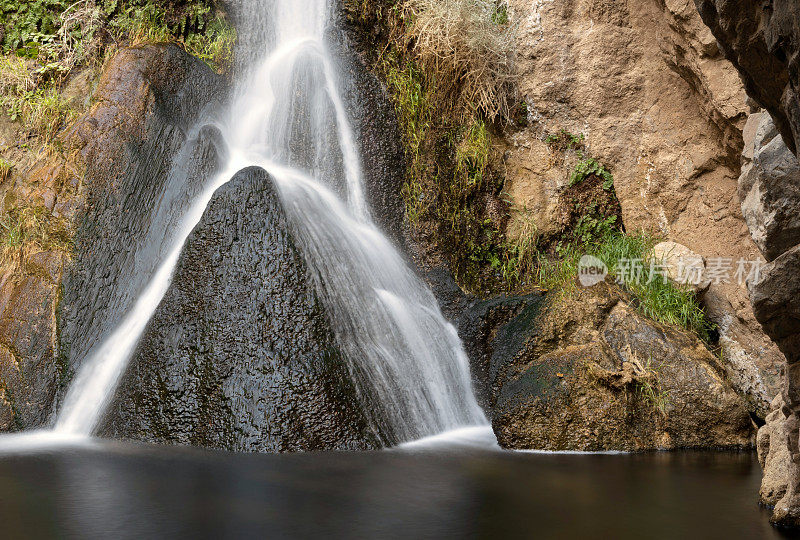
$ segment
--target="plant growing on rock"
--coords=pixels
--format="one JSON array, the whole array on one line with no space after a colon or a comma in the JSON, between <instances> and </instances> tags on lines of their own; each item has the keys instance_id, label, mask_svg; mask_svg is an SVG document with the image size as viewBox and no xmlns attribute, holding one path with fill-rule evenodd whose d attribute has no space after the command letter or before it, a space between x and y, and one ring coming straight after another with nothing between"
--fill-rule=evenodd
<instances>
[{"instance_id":1,"label":"plant growing on rock","mask_svg":"<svg viewBox=\"0 0 800 540\"><path fill-rule=\"evenodd\" d=\"M585 135L583 133L573 134L563 128L556 133L552 133L544 137L543 141L550 147L555 150L563 152L567 150L582 150L584 146Z\"/></svg>"},{"instance_id":2,"label":"plant growing on rock","mask_svg":"<svg viewBox=\"0 0 800 540\"><path fill-rule=\"evenodd\" d=\"M0 158L0 183L4 182L10 178L13 168L13 164L9 161L3 158Z\"/></svg>"},{"instance_id":3,"label":"plant growing on rock","mask_svg":"<svg viewBox=\"0 0 800 540\"><path fill-rule=\"evenodd\" d=\"M490 119L500 116L509 117L512 103L517 28L507 3L490 0L407 0L406 7L413 15L410 33L415 41L415 48L426 71L435 74L440 92L471 104Z\"/></svg>"},{"instance_id":4,"label":"plant growing on rock","mask_svg":"<svg viewBox=\"0 0 800 540\"><path fill-rule=\"evenodd\" d=\"M2 254L8 260L16 260L35 250L45 251L52 250L69 251L71 244L72 233L66 221L53 215L48 209L41 206L31 206L17 205L7 201L5 210L0 215L0 226L3 232L3 241Z\"/></svg>"},{"instance_id":5,"label":"plant growing on rock","mask_svg":"<svg viewBox=\"0 0 800 540\"><path fill-rule=\"evenodd\" d=\"M613 186L613 177L609 171L594 158L584 158L581 153L581 158L570 175L569 186L573 186L583 181L589 176L594 175L602 178L603 182L602 186L605 191L610 191Z\"/></svg>"}]
</instances>

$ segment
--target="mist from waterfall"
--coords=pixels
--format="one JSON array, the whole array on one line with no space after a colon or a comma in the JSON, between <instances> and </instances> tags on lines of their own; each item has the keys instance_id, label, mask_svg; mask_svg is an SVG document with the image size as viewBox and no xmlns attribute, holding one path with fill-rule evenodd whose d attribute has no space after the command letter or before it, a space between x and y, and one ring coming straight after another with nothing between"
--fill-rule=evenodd
<instances>
[{"instance_id":1,"label":"mist from waterfall","mask_svg":"<svg viewBox=\"0 0 800 540\"><path fill-rule=\"evenodd\" d=\"M468 362L455 329L443 317L432 293L416 276L393 245L373 224L364 194L359 147L342 98L342 89L353 83L345 78L331 51L333 0L244 0L238 22L240 71L228 111L205 121L221 130L227 162L223 171L194 195L173 231L150 231L163 239L154 274L117 328L86 358L68 392L55 427L57 433L90 435L96 429L146 326L169 287L185 241L200 220L215 191L246 166L257 165L267 170L277 185L297 243L311 273L311 280L327 311L364 410L376 434L387 446L464 426L486 424L486 420L473 395ZM170 175L170 182L185 182L179 167Z\"/></svg>"}]
</instances>

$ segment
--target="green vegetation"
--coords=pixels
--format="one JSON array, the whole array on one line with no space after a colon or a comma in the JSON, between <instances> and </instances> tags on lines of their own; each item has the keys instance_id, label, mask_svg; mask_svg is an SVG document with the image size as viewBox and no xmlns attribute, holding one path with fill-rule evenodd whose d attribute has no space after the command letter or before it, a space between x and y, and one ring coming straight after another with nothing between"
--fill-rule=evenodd
<instances>
[{"instance_id":1,"label":"green vegetation","mask_svg":"<svg viewBox=\"0 0 800 540\"><path fill-rule=\"evenodd\" d=\"M41 250L69 250L71 243L72 234L68 224L64 219L55 217L48 209L40 206L18 206L7 200L5 208L0 216L0 231L2 231L2 253L5 258L15 259L24 254L24 250L34 248Z\"/></svg>"},{"instance_id":2,"label":"green vegetation","mask_svg":"<svg viewBox=\"0 0 800 540\"><path fill-rule=\"evenodd\" d=\"M598 233L589 241L578 237L573 243L557 248L557 256L550 257L536 251L532 255L533 281L542 288L550 290L560 290L567 294L574 289L580 258L584 255L596 256L607 265L610 277L618 281L624 290L630 293L638 310L646 316L661 323L677 326L693 332L707 343L712 326L691 290L676 285L660 276L650 279L650 266L649 253L659 239L643 232L636 234L626 234L610 226L598 228Z\"/></svg>"},{"instance_id":3,"label":"green vegetation","mask_svg":"<svg viewBox=\"0 0 800 540\"><path fill-rule=\"evenodd\" d=\"M571 150L578 150L583 149L585 137L583 133L575 135L562 128L561 130L556 133L550 134L543 139L546 144L552 148L562 151Z\"/></svg>"},{"instance_id":4,"label":"green vegetation","mask_svg":"<svg viewBox=\"0 0 800 540\"><path fill-rule=\"evenodd\" d=\"M610 172L593 158L587 158L583 157L582 152L579 151L580 160L576 165L570 177L569 186L575 185L583 181L589 176L594 175L602 178L603 182L602 186L605 191L610 191L613 186L613 177Z\"/></svg>"},{"instance_id":5,"label":"green vegetation","mask_svg":"<svg viewBox=\"0 0 800 540\"><path fill-rule=\"evenodd\" d=\"M583 181L587 178L593 175L603 179L603 190L610 191L613 186L613 176L606 168L595 159L585 155L585 137L583 133L573 134L563 128L559 132L547 135L543 140L549 146L554 150L562 152L571 151L576 152L579 160L572 172L569 179L569 186L573 186Z\"/></svg>"},{"instance_id":6,"label":"green vegetation","mask_svg":"<svg viewBox=\"0 0 800 540\"><path fill-rule=\"evenodd\" d=\"M389 52L381 61L381 67L390 90L395 99L395 107L400 125L407 158L409 162L403 193L409 219L413 224L417 224L426 211L425 192L421 182L425 167L422 153L432 122L432 110L426 98L426 88L428 84L423 74L412 60L401 63L396 53Z\"/></svg>"},{"instance_id":7,"label":"green vegetation","mask_svg":"<svg viewBox=\"0 0 800 540\"><path fill-rule=\"evenodd\" d=\"M658 372L652 366L652 359L648 359L646 365L641 367L643 372L634 380L638 396L649 404L658 412L666 418L667 409L671 402L669 392L662 387L660 381Z\"/></svg>"},{"instance_id":8,"label":"green vegetation","mask_svg":"<svg viewBox=\"0 0 800 540\"><path fill-rule=\"evenodd\" d=\"M460 284L471 291L495 289L507 283L509 253L502 229L507 212L499 198L504 179L492 141L493 121L510 122L509 113L518 114L513 86L511 66L515 33L513 14L505 3L492 0L411 0L407 2L346 0L345 7L351 18L368 32L370 42L378 35L387 44L370 48L381 53L373 60L393 96L407 158L406 182L403 191L408 217L414 228L433 241L449 261Z\"/></svg>"},{"instance_id":9,"label":"green vegetation","mask_svg":"<svg viewBox=\"0 0 800 540\"><path fill-rule=\"evenodd\" d=\"M58 91L52 87L46 87L36 89L19 94L11 93L0 96L0 106L4 107L11 120L20 121L30 135L39 136L45 144L50 143L62 126L74 118L76 113Z\"/></svg>"},{"instance_id":10,"label":"green vegetation","mask_svg":"<svg viewBox=\"0 0 800 540\"><path fill-rule=\"evenodd\" d=\"M45 145L51 142L60 129L74 119L76 113L62 94L63 87L76 68L98 68L118 45L163 42L177 43L218 71L224 71L230 65L236 36L232 27L208 0L201 0L178 6L157 0L35 0L27 2L0 1L0 10L5 30L1 44L3 54L0 58L0 105L13 120L19 121L29 136L39 137Z\"/></svg>"},{"instance_id":11,"label":"green vegetation","mask_svg":"<svg viewBox=\"0 0 800 540\"><path fill-rule=\"evenodd\" d=\"M125 6L121 7L118 2L113 1L113 9L109 13L107 25L115 39L121 41L128 40L135 45L149 43L175 43L206 63L217 72L224 72L230 65L233 58L233 49L236 39L235 30L229 22L209 5L199 2L188 4L178 16L172 15L158 3L153 1L134 1L124 2Z\"/></svg>"},{"instance_id":12,"label":"green vegetation","mask_svg":"<svg viewBox=\"0 0 800 540\"><path fill-rule=\"evenodd\" d=\"M13 168L13 164L9 161L1 157L0 158L0 183L4 182L10 178Z\"/></svg>"}]
</instances>

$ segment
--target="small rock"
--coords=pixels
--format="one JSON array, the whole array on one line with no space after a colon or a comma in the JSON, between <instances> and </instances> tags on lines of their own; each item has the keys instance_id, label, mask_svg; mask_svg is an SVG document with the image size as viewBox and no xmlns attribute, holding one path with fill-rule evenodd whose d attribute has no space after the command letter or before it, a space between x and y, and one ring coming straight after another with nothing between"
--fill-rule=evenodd
<instances>
[{"instance_id":1,"label":"small rock","mask_svg":"<svg viewBox=\"0 0 800 540\"><path fill-rule=\"evenodd\" d=\"M691 287L694 292L699 294L707 289L711 282L706 276L706 262L703 256L698 254L681 244L667 240L654 246L650 254L651 260L660 261L665 276L670 280L678 285Z\"/></svg>"}]
</instances>

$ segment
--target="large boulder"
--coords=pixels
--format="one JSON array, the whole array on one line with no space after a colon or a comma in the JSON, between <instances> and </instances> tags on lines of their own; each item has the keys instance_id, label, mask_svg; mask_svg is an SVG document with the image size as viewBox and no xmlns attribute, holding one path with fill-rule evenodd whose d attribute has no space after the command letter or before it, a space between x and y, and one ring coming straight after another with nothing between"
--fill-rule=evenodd
<instances>
[{"instance_id":1,"label":"large boulder","mask_svg":"<svg viewBox=\"0 0 800 540\"><path fill-rule=\"evenodd\" d=\"M696 293L704 292L710 285L711 281L706 275L706 262L703 256L694 252L684 245L671 241L664 241L653 246L650 256L652 260L657 261L661 266L665 276L675 284L691 288Z\"/></svg>"},{"instance_id":2,"label":"large boulder","mask_svg":"<svg viewBox=\"0 0 800 540\"><path fill-rule=\"evenodd\" d=\"M777 0L765 2L755 2L751 0L694 0L704 22L711 30L725 56L739 71L748 94L770 112L788 148L796 153L800 136L800 70L798 64L800 56L800 4L792 0Z\"/></svg>"},{"instance_id":3,"label":"large boulder","mask_svg":"<svg viewBox=\"0 0 800 540\"><path fill-rule=\"evenodd\" d=\"M308 270L297 250L275 186L263 169L250 168L242 171L216 192L202 219L186 241L171 285L148 326L100 430L101 435L155 442L197 445L239 451L362 450L379 446L379 439L370 429L360 407L355 388L321 304L308 278Z\"/></svg>"},{"instance_id":4,"label":"large boulder","mask_svg":"<svg viewBox=\"0 0 800 540\"><path fill-rule=\"evenodd\" d=\"M152 274L154 266L170 243L164 241L163 231L172 229L194 194L218 171L221 162L217 132L201 122L207 111L217 107L227 94L226 82L202 62L174 45L123 48L109 63L98 85L93 108L76 123L67 137L68 144L78 150L85 167L82 205L78 212L73 259L63 278L63 297L60 307L60 332L61 354L68 367L63 387L92 351L119 322L132 305Z\"/></svg>"},{"instance_id":5,"label":"large boulder","mask_svg":"<svg viewBox=\"0 0 800 540\"><path fill-rule=\"evenodd\" d=\"M57 227L67 235L76 227L72 254L63 246L40 245L22 248L20 255L0 261L0 431L40 427L49 423L60 392L67 387L73 370L129 305L139 285L134 277L141 266L144 234L151 226L158 200L164 201L166 174L184 140L198 135L191 130L207 103L225 95L225 83L205 65L176 46L152 46L123 49L108 62L95 92L91 97L86 83L80 98L94 105L70 128L60 134L56 145L66 150L58 155L50 153L26 167L17 162L11 182L4 182L1 191L8 211L10 204L34 213L45 227ZM207 143L195 155L186 157L187 168L214 168Z\"/></svg>"},{"instance_id":6,"label":"large boulder","mask_svg":"<svg viewBox=\"0 0 800 540\"><path fill-rule=\"evenodd\" d=\"M746 142L743 158L744 162L739 180L739 193L742 211L754 241L769 262L800 242L800 161L786 146L769 114L759 113L750 116L745 134L752 130L753 134Z\"/></svg>"},{"instance_id":7,"label":"large boulder","mask_svg":"<svg viewBox=\"0 0 800 540\"><path fill-rule=\"evenodd\" d=\"M630 300L614 286L604 282L589 289L580 289L568 295L550 293L544 296L478 303L470 309L484 321L482 354L474 360L485 365L494 430L500 444L507 448L557 450L635 450L695 447L746 447L752 444L753 426L744 401L725 380L721 364L695 336L648 320L633 308Z\"/></svg>"}]
</instances>

